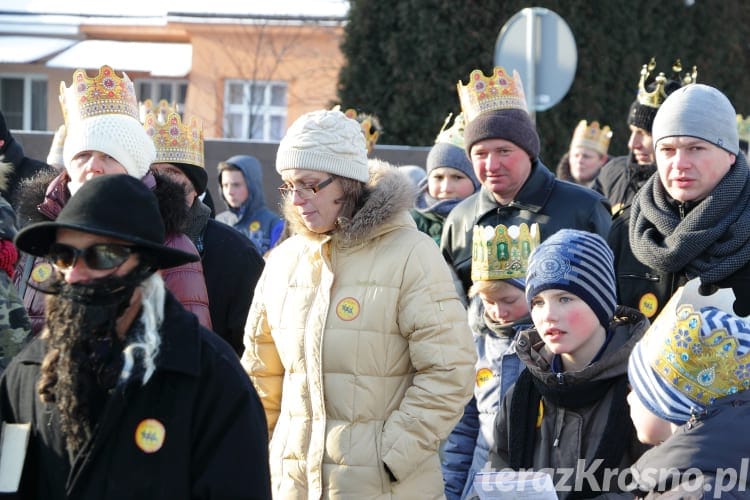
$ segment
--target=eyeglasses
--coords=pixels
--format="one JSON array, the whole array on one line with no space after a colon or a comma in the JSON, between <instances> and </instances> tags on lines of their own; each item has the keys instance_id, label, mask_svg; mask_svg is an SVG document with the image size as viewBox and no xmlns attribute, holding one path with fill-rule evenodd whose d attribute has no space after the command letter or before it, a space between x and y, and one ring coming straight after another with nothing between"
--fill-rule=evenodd
<instances>
[{"instance_id":1,"label":"eyeglasses","mask_svg":"<svg viewBox=\"0 0 750 500\"><path fill-rule=\"evenodd\" d=\"M335 180L333 176L330 177L314 186L305 186L297 188L291 187L287 184L281 185L278 189L282 197L289 199L291 199L295 192L303 199L311 199L321 190L330 184Z\"/></svg>"},{"instance_id":2,"label":"eyeglasses","mask_svg":"<svg viewBox=\"0 0 750 500\"><path fill-rule=\"evenodd\" d=\"M105 243L95 244L83 249L76 248L67 244L55 243L50 246L48 256L57 268L65 270L74 267L80 256L90 269L97 270L107 270L115 268L125 262L134 251L135 247L117 244Z\"/></svg>"}]
</instances>

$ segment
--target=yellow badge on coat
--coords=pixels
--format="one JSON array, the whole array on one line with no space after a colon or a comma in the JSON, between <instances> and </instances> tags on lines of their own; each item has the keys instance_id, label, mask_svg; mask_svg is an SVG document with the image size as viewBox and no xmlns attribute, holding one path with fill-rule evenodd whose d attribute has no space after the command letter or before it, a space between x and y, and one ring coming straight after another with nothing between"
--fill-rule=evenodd
<instances>
[{"instance_id":1,"label":"yellow badge on coat","mask_svg":"<svg viewBox=\"0 0 750 500\"><path fill-rule=\"evenodd\" d=\"M36 265L33 269L30 276L33 282L37 283L41 283L45 281L50 278L53 272L53 269L51 264L47 262L43 262Z\"/></svg>"},{"instance_id":2,"label":"yellow badge on coat","mask_svg":"<svg viewBox=\"0 0 750 500\"><path fill-rule=\"evenodd\" d=\"M477 387L481 388L485 384L491 380L493 376L493 372L489 368L483 367L477 371L476 376L476 383Z\"/></svg>"},{"instance_id":3,"label":"yellow badge on coat","mask_svg":"<svg viewBox=\"0 0 750 500\"><path fill-rule=\"evenodd\" d=\"M258 221L252 221L249 225L249 229L254 232L259 230L261 226L260 222Z\"/></svg>"},{"instance_id":4,"label":"yellow badge on coat","mask_svg":"<svg viewBox=\"0 0 750 500\"><path fill-rule=\"evenodd\" d=\"M648 318L652 318L656 312L658 308L658 299L654 294L649 292L645 294L640 298L638 307L640 311Z\"/></svg>"},{"instance_id":5,"label":"yellow badge on coat","mask_svg":"<svg viewBox=\"0 0 750 500\"><path fill-rule=\"evenodd\" d=\"M359 302L355 299L351 297L347 297L339 301L336 307L336 313L339 318L344 321L349 321L353 320L358 317L360 310L360 306Z\"/></svg>"},{"instance_id":6,"label":"yellow badge on coat","mask_svg":"<svg viewBox=\"0 0 750 500\"><path fill-rule=\"evenodd\" d=\"M157 452L163 445L165 438L165 429L162 423L155 419L145 419L138 424L135 433L135 441L137 446L144 452L149 454Z\"/></svg>"}]
</instances>

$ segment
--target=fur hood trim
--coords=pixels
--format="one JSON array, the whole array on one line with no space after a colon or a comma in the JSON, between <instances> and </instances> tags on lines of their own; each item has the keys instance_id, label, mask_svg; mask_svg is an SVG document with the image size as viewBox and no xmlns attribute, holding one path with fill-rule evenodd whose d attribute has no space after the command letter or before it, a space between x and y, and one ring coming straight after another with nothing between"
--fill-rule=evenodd
<instances>
[{"instance_id":1,"label":"fur hood trim","mask_svg":"<svg viewBox=\"0 0 750 500\"><path fill-rule=\"evenodd\" d=\"M402 224L403 221L397 220L399 215L407 214L409 220L413 223L408 211L414 205L417 191L407 174L398 168L382 160L370 159L368 163L370 177L365 187L366 197L364 204L350 219L339 218L337 228L331 235L312 233L300 222L298 217L287 217L294 233L310 239L321 240L331 238L337 248L351 248L361 245L378 236L394 224Z\"/></svg>"}]
</instances>

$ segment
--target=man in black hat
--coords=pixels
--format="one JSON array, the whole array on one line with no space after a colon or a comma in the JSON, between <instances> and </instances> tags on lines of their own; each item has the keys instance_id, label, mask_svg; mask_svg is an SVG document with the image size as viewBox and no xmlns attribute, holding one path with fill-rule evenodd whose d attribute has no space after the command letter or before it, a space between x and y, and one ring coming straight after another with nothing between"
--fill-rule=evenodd
<instances>
[{"instance_id":1,"label":"man in black hat","mask_svg":"<svg viewBox=\"0 0 750 500\"><path fill-rule=\"evenodd\" d=\"M206 329L166 290L157 270L196 260L197 256L164 246L165 233L155 195L140 181L127 175L105 175L87 181L61 211L56 220L29 225L18 233L14 241L20 250L50 259L56 271L51 279L40 285L48 294L44 333L15 357L0 379L0 417L7 423L30 423L31 429L18 493L24 498L123 498L155 499L168 498L270 498L266 423L260 400L228 344Z\"/></svg>"}]
</instances>

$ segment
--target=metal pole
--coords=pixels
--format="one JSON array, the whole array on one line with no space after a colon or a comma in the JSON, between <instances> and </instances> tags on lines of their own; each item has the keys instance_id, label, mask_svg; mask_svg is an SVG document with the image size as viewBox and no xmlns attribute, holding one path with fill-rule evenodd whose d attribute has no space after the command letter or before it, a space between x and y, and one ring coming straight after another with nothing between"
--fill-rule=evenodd
<instances>
[{"instance_id":1,"label":"metal pole","mask_svg":"<svg viewBox=\"0 0 750 500\"><path fill-rule=\"evenodd\" d=\"M536 78L535 73L535 8L524 8L523 12L526 19L526 72L528 81L524 82L527 90L526 98L528 111L532 121L535 125L535 109L536 95L535 82Z\"/></svg>"}]
</instances>

